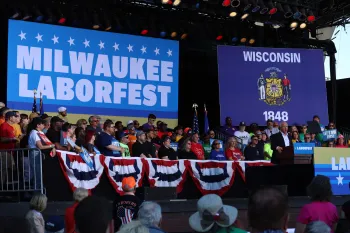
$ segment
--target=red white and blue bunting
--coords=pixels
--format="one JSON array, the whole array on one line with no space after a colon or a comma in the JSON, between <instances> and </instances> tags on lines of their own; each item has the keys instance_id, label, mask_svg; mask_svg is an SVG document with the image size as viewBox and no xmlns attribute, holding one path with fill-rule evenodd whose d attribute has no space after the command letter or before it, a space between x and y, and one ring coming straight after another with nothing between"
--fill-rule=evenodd
<instances>
[{"instance_id":1,"label":"red white and blue bunting","mask_svg":"<svg viewBox=\"0 0 350 233\"><path fill-rule=\"evenodd\" d=\"M73 192L77 188L81 187L89 190L94 189L99 183L103 170L117 193L122 193L121 184L122 178L132 176L136 179L137 187L141 187L144 176L147 177L151 187L176 187L179 194L182 190L186 177L189 175L203 195L211 193L222 195L228 191L231 187L237 174L241 176L245 181L245 172L246 166L271 166L271 162L265 161L237 162L229 161L212 161L190 160L180 160L176 161L156 159L126 158L105 157L104 155L99 155L91 156L93 163L93 168L89 167L84 161L82 157L74 153L62 151L57 151L57 155L59 159L62 170Z\"/></svg>"}]
</instances>

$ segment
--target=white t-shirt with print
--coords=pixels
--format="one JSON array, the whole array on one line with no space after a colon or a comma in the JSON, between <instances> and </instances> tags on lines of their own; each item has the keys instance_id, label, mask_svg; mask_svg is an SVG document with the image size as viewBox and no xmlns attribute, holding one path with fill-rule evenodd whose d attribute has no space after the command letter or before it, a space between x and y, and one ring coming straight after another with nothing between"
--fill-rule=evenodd
<instances>
[{"instance_id":1,"label":"white t-shirt with print","mask_svg":"<svg viewBox=\"0 0 350 233\"><path fill-rule=\"evenodd\" d=\"M235 136L241 139L242 140L242 144L245 145L247 145L250 139L250 134L248 132L244 131L243 132L239 131L235 131L234 136Z\"/></svg>"}]
</instances>

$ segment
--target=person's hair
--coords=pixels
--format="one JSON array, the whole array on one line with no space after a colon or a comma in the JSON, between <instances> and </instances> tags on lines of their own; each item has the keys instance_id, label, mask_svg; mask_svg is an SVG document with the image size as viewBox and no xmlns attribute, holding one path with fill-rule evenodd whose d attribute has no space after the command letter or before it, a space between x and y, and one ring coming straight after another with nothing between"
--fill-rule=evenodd
<instances>
[{"instance_id":1,"label":"person's hair","mask_svg":"<svg viewBox=\"0 0 350 233\"><path fill-rule=\"evenodd\" d=\"M329 226L325 223L321 221L315 221L306 225L306 227L304 233L331 233L331 230Z\"/></svg>"},{"instance_id":2,"label":"person's hair","mask_svg":"<svg viewBox=\"0 0 350 233\"><path fill-rule=\"evenodd\" d=\"M119 233L149 233L149 229L145 226L138 220L135 220L127 224L122 225L118 232Z\"/></svg>"},{"instance_id":3,"label":"person's hair","mask_svg":"<svg viewBox=\"0 0 350 233\"><path fill-rule=\"evenodd\" d=\"M3 116L4 116L6 112L10 110L9 108L5 107L4 107L0 109L0 115Z\"/></svg>"},{"instance_id":4,"label":"person's hair","mask_svg":"<svg viewBox=\"0 0 350 233\"><path fill-rule=\"evenodd\" d=\"M84 128L80 127L77 127L74 132L77 138L84 139L85 133Z\"/></svg>"},{"instance_id":5,"label":"person's hair","mask_svg":"<svg viewBox=\"0 0 350 233\"><path fill-rule=\"evenodd\" d=\"M114 125L112 121L110 120L106 120L104 123L103 128L104 130L108 128L109 127L111 127L111 125Z\"/></svg>"},{"instance_id":6,"label":"person's hair","mask_svg":"<svg viewBox=\"0 0 350 233\"><path fill-rule=\"evenodd\" d=\"M147 226L157 226L160 224L162 217L162 213L161 206L155 202L147 201L141 204L138 214L138 218L141 222L142 223Z\"/></svg>"},{"instance_id":7,"label":"person's hair","mask_svg":"<svg viewBox=\"0 0 350 233\"><path fill-rule=\"evenodd\" d=\"M73 200L76 202L80 202L85 198L89 196L88 191L87 189L82 188L78 188L74 191L73 196Z\"/></svg>"},{"instance_id":8,"label":"person's hair","mask_svg":"<svg viewBox=\"0 0 350 233\"><path fill-rule=\"evenodd\" d=\"M87 130L85 134L85 142L87 145L95 134L95 131L93 130Z\"/></svg>"},{"instance_id":9,"label":"person's hair","mask_svg":"<svg viewBox=\"0 0 350 233\"><path fill-rule=\"evenodd\" d=\"M214 140L211 146L211 149L214 150L216 149L215 146L216 143L219 143L220 144L219 140Z\"/></svg>"},{"instance_id":10,"label":"person's hair","mask_svg":"<svg viewBox=\"0 0 350 233\"><path fill-rule=\"evenodd\" d=\"M149 114L148 117L148 119L156 119L156 116L153 114Z\"/></svg>"},{"instance_id":11,"label":"person's hair","mask_svg":"<svg viewBox=\"0 0 350 233\"><path fill-rule=\"evenodd\" d=\"M99 197L95 196L88 196L82 200L76 208L74 214L74 218L76 223L76 227L79 233L106 233L106 231L113 218L112 210L112 206L109 201L104 198Z\"/></svg>"},{"instance_id":12,"label":"person's hair","mask_svg":"<svg viewBox=\"0 0 350 233\"><path fill-rule=\"evenodd\" d=\"M51 123L51 117L47 117L49 118L45 118L43 121L45 126L46 126Z\"/></svg>"},{"instance_id":13,"label":"person's hair","mask_svg":"<svg viewBox=\"0 0 350 233\"><path fill-rule=\"evenodd\" d=\"M72 124L71 124L67 122L62 125L62 129L60 129L64 132L68 132L67 131L72 128Z\"/></svg>"},{"instance_id":14,"label":"person's hair","mask_svg":"<svg viewBox=\"0 0 350 233\"><path fill-rule=\"evenodd\" d=\"M115 124L116 127L118 124L122 124L122 122L120 121L116 121Z\"/></svg>"},{"instance_id":15,"label":"person's hair","mask_svg":"<svg viewBox=\"0 0 350 233\"><path fill-rule=\"evenodd\" d=\"M41 212L45 210L47 205L47 198L45 194L37 193L39 194L35 194L31 199L29 205L31 210L35 210L39 212Z\"/></svg>"},{"instance_id":16,"label":"person's hair","mask_svg":"<svg viewBox=\"0 0 350 233\"><path fill-rule=\"evenodd\" d=\"M20 114L20 116L21 122L20 120L21 124L23 120L28 119L29 119L28 115L26 114Z\"/></svg>"},{"instance_id":17,"label":"person's hair","mask_svg":"<svg viewBox=\"0 0 350 233\"><path fill-rule=\"evenodd\" d=\"M275 188L270 187L266 187L258 190L249 197L248 206L248 220L250 225L253 229L257 231L272 230L282 230L284 226L288 212L288 196Z\"/></svg>"},{"instance_id":18,"label":"person's hair","mask_svg":"<svg viewBox=\"0 0 350 233\"><path fill-rule=\"evenodd\" d=\"M329 202L331 198L332 194L333 195L329 177L328 177L321 175L317 175L312 181L307 188L307 192L309 197L314 201L324 201Z\"/></svg>"},{"instance_id":19,"label":"person's hair","mask_svg":"<svg viewBox=\"0 0 350 233\"><path fill-rule=\"evenodd\" d=\"M186 150L186 146L189 141L191 142L191 139L192 138L188 137L187 138L186 137L180 147L180 150L185 151Z\"/></svg>"},{"instance_id":20,"label":"person's hair","mask_svg":"<svg viewBox=\"0 0 350 233\"><path fill-rule=\"evenodd\" d=\"M86 119L79 119L76 124L78 128L79 127L82 127L83 123L88 121L84 120Z\"/></svg>"}]
</instances>

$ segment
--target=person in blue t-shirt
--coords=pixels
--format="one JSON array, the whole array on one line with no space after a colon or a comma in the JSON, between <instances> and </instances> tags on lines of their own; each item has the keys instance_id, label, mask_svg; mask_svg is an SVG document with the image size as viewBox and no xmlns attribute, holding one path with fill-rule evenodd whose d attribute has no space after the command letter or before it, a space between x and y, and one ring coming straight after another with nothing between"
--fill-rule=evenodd
<instances>
[{"instance_id":1,"label":"person in blue t-shirt","mask_svg":"<svg viewBox=\"0 0 350 233\"><path fill-rule=\"evenodd\" d=\"M219 141L220 140L214 140L214 142L212 144L212 150L209 157L210 160L217 160L221 161L226 160L226 158L223 149L222 151L220 147L221 145Z\"/></svg>"},{"instance_id":2,"label":"person in blue t-shirt","mask_svg":"<svg viewBox=\"0 0 350 233\"><path fill-rule=\"evenodd\" d=\"M120 145L118 140L116 140L114 136L115 132L115 127L112 121L106 121L103 126L104 132L102 132L98 135L96 139L95 144L100 152L104 155L106 156L117 157L121 157L121 155L124 151L124 150Z\"/></svg>"}]
</instances>

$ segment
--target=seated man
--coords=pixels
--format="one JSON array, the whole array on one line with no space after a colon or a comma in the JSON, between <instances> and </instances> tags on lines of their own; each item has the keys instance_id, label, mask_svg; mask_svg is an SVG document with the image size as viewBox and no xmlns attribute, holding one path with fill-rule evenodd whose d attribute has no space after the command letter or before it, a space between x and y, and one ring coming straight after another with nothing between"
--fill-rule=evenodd
<instances>
[{"instance_id":1,"label":"seated man","mask_svg":"<svg viewBox=\"0 0 350 233\"><path fill-rule=\"evenodd\" d=\"M147 144L145 132L141 131L140 130L137 134L137 141L133 144L132 149L132 156L135 157L147 158L151 158L153 157L152 154L153 153L152 148L148 142Z\"/></svg>"},{"instance_id":2,"label":"seated man","mask_svg":"<svg viewBox=\"0 0 350 233\"><path fill-rule=\"evenodd\" d=\"M116 140L114 136L115 132L115 127L112 121L106 121L104 124L103 129L104 127L104 132L101 132L97 137L95 143L98 149L101 153L102 154L106 156L117 157L121 157L123 152L124 152L124 148L121 148L118 140Z\"/></svg>"}]
</instances>

